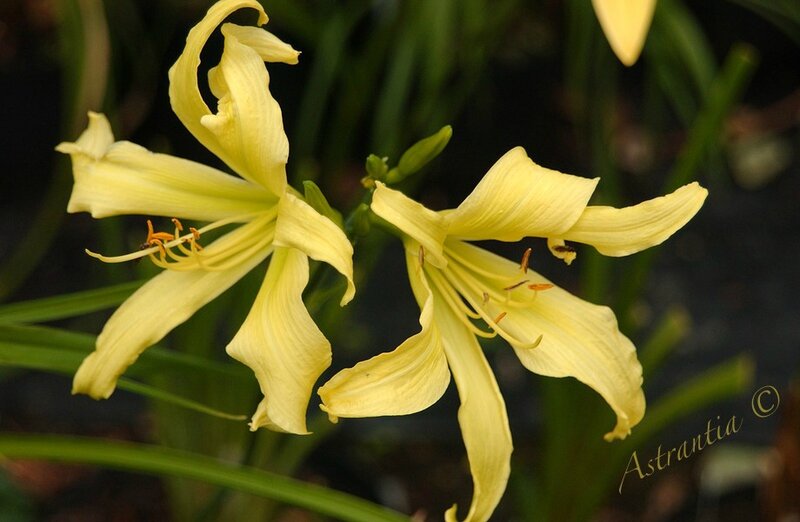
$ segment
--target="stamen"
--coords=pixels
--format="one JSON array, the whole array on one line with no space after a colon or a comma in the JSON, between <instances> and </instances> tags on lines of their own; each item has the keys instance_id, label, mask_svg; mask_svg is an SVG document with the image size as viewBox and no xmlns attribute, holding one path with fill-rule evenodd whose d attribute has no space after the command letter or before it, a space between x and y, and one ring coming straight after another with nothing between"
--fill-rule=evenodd
<instances>
[{"instance_id":1,"label":"stamen","mask_svg":"<svg viewBox=\"0 0 800 522\"><path fill-rule=\"evenodd\" d=\"M454 312L459 321L477 336L484 338L493 338L497 336L497 332L493 331L487 332L481 329L470 321L469 316L478 319L482 317L474 312L468 310L466 306L455 291L447 281L442 280L441 275L437 270L433 270L427 273L431 282L441 293L444 299Z\"/></svg>"},{"instance_id":2,"label":"stamen","mask_svg":"<svg viewBox=\"0 0 800 522\"><path fill-rule=\"evenodd\" d=\"M469 260L458 253L456 248L448 248L445 244L445 251L448 261L453 261L458 264L469 272L478 274L492 280L499 280L505 282L509 280L508 276L485 270L481 267L473 263Z\"/></svg>"},{"instance_id":3,"label":"stamen","mask_svg":"<svg viewBox=\"0 0 800 522\"><path fill-rule=\"evenodd\" d=\"M540 334L537 339L533 342L527 345L523 345L517 346L515 345L516 348L527 349L525 350L537 348L541 342L543 338L543 334Z\"/></svg>"},{"instance_id":4,"label":"stamen","mask_svg":"<svg viewBox=\"0 0 800 522\"><path fill-rule=\"evenodd\" d=\"M553 288L554 284L544 283L535 283L537 284L532 284L528 285L528 288L534 291L542 291L547 290Z\"/></svg>"},{"instance_id":5,"label":"stamen","mask_svg":"<svg viewBox=\"0 0 800 522\"><path fill-rule=\"evenodd\" d=\"M512 290L530 281L526 279L512 285L503 288L503 290L508 291Z\"/></svg>"},{"instance_id":6,"label":"stamen","mask_svg":"<svg viewBox=\"0 0 800 522\"><path fill-rule=\"evenodd\" d=\"M149 244L153 246L156 246L160 252L163 260L163 258L167 251L162 240L157 238L152 238L154 239L150 239Z\"/></svg>"},{"instance_id":7,"label":"stamen","mask_svg":"<svg viewBox=\"0 0 800 522\"><path fill-rule=\"evenodd\" d=\"M448 281L442 279L441 271L433 270L426 273L429 278L440 291L448 302L456 309L465 315L473 319L481 319L481 315L476 312L466 305L456 290L450 285Z\"/></svg>"},{"instance_id":8,"label":"stamen","mask_svg":"<svg viewBox=\"0 0 800 522\"><path fill-rule=\"evenodd\" d=\"M527 273L529 260L532 250L530 247L525 250L521 261L520 268L523 273Z\"/></svg>"},{"instance_id":9,"label":"stamen","mask_svg":"<svg viewBox=\"0 0 800 522\"><path fill-rule=\"evenodd\" d=\"M522 342L507 331L498 325L498 320L502 320L506 316L505 312L501 313L497 320L492 319L484 308L478 307L471 297L471 292L467 291L458 291L470 305L480 314L482 319L499 335L515 347L524 348L531 348L535 347L537 343L526 343ZM474 290L478 283L473 280L471 273L467 272L462 274L463 269L456 270L452 270L455 264L449 266L450 270L443 271L448 280L452 278L451 282L452 286L459 289Z\"/></svg>"},{"instance_id":10,"label":"stamen","mask_svg":"<svg viewBox=\"0 0 800 522\"><path fill-rule=\"evenodd\" d=\"M180 221L176 218L171 218L171 220L174 225L176 229L176 231L180 232L184 230L183 226ZM176 236L178 235L177 233Z\"/></svg>"},{"instance_id":11,"label":"stamen","mask_svg":"<svg viewBox=\"0 0 800 522\"><path fill-rule=\"evenodd\" d=\"M175 235L163 232L154 232L153 226L151 220L147 219L147 224L148 232L146 242L151 245L155 244L156 241L171 241L175 239Z\"/></svg>"},{"instance_id":12,"label":"stamen","mask_svg":"<svg viewBox=\"0 0 800 522\"><path fill-rule=\"evenodd\" d=\"M485 307L491 299L501 302L506 306L514 308L523 308L529 306L529 302L511 299L510 291L505 291L504 295L500 293L492 283L482 285L475 281L475 277L470 267L465 267L456 262L452 262L448 264L448 269L444 273L457 276L462 283L477 294L482 296L487 295L483 302ZM458 282L453 284L458 287ZM449 261L453 259L448 258Z\"/></svg>"},{"instance_id":13,"label":"stamen","mask_svg":"<svg viewBox=\"0 0 800 522\"><path fill-rule=\"evenodd\" d=\"M507 312L503 311L494 319L494 323L499 324L502 320L507 314Z\"/></svg>"},{"instance_id":14,"label":"stamen","mask_svg":"<svg viewBox=\"0 0 800 522\"><path fill-rule=\"evenodd\" d=\"M161 232L154 232L152 220L147 220L148 236L146 242L141 245L139 250L121 256L105 256L86 249L88 255L107 263L118 263L136 260L145 257L150 257L157 266L177 270L187 270L201 268L212 270L219 270L232 263L226 261L224 265L217 264L213 266L209 259L208 267L205 263L200 262L199 255L203 248L197 241L201 234L235 223L240 223L257 220L263 220L265 224L274 220L277 215L277 206L265 212L243 214L219 220L198 229L190 227L190 234L182 236ZM244 249L251 251L257 247L261 248L272 241L273 234L266 234L258 244L250 248L246 246L227 250L216 255L217 259L228 258L237 254ZM180 260L181 265L172 264L166 259L167 253L171 248L179 248L187 257ZM185 247L181 250L181 244L190 242L191 249L184 251ZM155 256L158 252L160 259ZM195 262L187 263L190 259Z\"/></svg>"}]
</instances>

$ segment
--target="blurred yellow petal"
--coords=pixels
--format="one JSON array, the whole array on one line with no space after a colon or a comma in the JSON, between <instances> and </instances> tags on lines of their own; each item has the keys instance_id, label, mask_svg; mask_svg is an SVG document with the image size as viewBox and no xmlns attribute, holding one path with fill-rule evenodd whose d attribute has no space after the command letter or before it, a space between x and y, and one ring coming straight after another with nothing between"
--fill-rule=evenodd
<instances>
[{"instance_id":1,"label":"blurred yellow petal","mask_svg":"<svg viewBox=\"0 0 800 522\"><path fill-rule=\"evenodd\" d=\"M507 153L497 161L472 192L456 209L442 212L446 217L449 236L469 240L485 240L516 241L529 236L545 237L557 235L567 230L578 218L588 203L598 181L565 174L536 165L520 146Z\"/></svg>"},{"instance_id":2,"label":"blurred yellow petal","mask_svg":"<svg viewBox=\"0 0 800 522\"><path fill-rule=\"evenodd\" d=\"M456 383L461 403L458 414L458 418L469 462L473 483L473 498L465 521L487 521L504 493L510 472L510 458L513 448L505 404L492 372L475 337L457 318L453 317L451 309L436 307L434 321L440 329L447 359ZM444 515L447 521L457 521L455 505Z\"/></svg>"},{"instance_id":3,"label":"blurred yellow petal","mask_svg":"<svg viewBox=\"0 0 800 522\"><path fill-rule=\"evenodd\" d=\"M114 143L105 115L91 114L88 128L75 143L61 143L56 150L70 154L73 165L74 184L67 212L89 211L95 218L128 214L145 214L211 221L260 212L274 206L275 200L271 193L261 187L198 163L164 154L153 153L142 147L126 141Z\"/></svg>"},{"instance_id":4,"label":"blurred yellow petal","mask_svg":"<svg viewBox=\"0 0 800 522\"><path fill-rule=\"evenodd\" d=\"M264 396L253 416L250 426L253 431L260 427L267 427L273 430L299 434L307 434L305 418L308 402L313 388L318 378L331 362L330 344L311 318L302 299L302 293L308 281L308 261L303 252L290 248L277 248L272 257L268 271L255 302L242 327L227 347L228 354L251 368L257 378Z\"/></svg>"},{"instance_id":5,"label":"blurred yellow petal","mask_svg":"<svg viewBox=\"0 0 800 522\"><path fill-rule=\"evenodd\" d=\"M591 0L601 26L614 52L623 64L630 66L636 62L643 48L652 19L655 8L656 0Z\"/></svg>"},{"instance_id":6,"label":"blurred yellow petal","mask_svg":"<svg viewBox=\"0 0 800 522\"><path fill-rule=\"evenodd\" d=\"M231 251L227 270L211 271L198 270L182 271L165 270L142 286L117 309L105 325L97 339L95 351L84 360L75 375L73 383L73 393L85 393L97 399L109 397L114 390L118 377L132 364L145 349L159 341L174 328L188 319L200 308L230 287L265 258L272 250L268 244L257 250L237 249L243 242L257 244L260 237L271 232L264 227L270 227L270 221L257 220L242 226L220 238L205 249L204 254L210 256L219 256Z\"/></svg>"},{"instance_id":7,"label":"blurred yellow petal","mask_svg":"<svg viewBox=\"0 0 800 522\"><path fill-rule=\"evenodd\" d=\"M687 223L701 208L708 193L706 189L694 182L677 189L673 193L646 201L636 205L619 209L605 206L588 206L574 225L560 237L564 239L592 245L602 254L610 256L625 256L659 244L668 238Z\"/></svg>"},{"instance_id":8,"label":"blurred yellow petal","mask_svg":"<svg viewBox=\"0 0 800 522\"><path fill-rule=\"evenodd\" d=\"M317 391L323 402L322 408L334 421L339 417L365 417L412 414L427 408L439 399L449 384L450 374L436 325L432 323L434 303L432 294L428 293L420 317L421 331L404 342L392 352L382 353L351 368L340 371Z\"/></svg>"},{"instance_id":9,"label":"blurred yellow petal","mask_svg":"<svg viewBox=\"0 0 800 522\"><path fill-rule=\"evenodd\" d=\"M296 248L313 259L329 264L347 279L347 287L340 303L343 306L351 300L356 292L353 280L352 245L342 230L329 219L321 215L303 200L287 192L278 204L278 214L274 244L280 246Z\"/></svg>"},{"instance_id":10,"label":"blurred yellow petal","mask_svg":"<svg viewBox=\"0 0 800 522\"><path fill-rule=\"evenodd\" d=\"M374 192L371 207L374 213L393 225L422 245L424 251L422 257L434 265L441 268L447 264L443 254L443 243L447 233L446 226L441 214L430 210L396 190L389 188L381 182L376 182L377 187Z\"/></svg>"}]
</instances>

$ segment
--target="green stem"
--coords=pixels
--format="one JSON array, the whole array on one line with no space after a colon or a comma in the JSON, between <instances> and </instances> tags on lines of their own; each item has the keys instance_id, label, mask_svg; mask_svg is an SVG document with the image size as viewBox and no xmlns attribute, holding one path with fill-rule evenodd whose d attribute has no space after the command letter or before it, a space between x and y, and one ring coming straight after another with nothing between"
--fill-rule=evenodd
<instances>
[{"instance_id":1,"label":"green stem","mask_svg":"<svg viewBox=\"0 0 800 522\"><path fill-rule=\"evenodd\" d=\"M409 520L404 515L346 494L253 468L241 467L205 456L157 446L87 438L24 434L26 435L0 435L0 455L10 458L43 459L91 464L155 475L164 475L197 480L273 499L346 521L361 522L396 522Z\"/></svg>"}]
</instances>

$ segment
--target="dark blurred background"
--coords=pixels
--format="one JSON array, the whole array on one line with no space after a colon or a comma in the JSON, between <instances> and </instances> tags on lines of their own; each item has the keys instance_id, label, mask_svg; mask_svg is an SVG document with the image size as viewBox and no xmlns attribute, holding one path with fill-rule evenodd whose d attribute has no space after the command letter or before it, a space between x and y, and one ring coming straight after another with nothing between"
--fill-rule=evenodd
<instances>
[{"instance_id":1,"label":"dark blurred background","mask_svg":"<svg viewBox=\"0 0 800 522\"><path fill-rule=\"evenodd\" d=\"M800 3L794 0L660 0L642 58L629 70L609 50L588 0L287 1L263 2L271 19L268 28L302 52L299 66L270 65L271 90L281 105L291 147L289 172L292 183L313 179L340 211L349 213L361 197L364 158L372 152L396 162L407 146L451 123L455 135L441 157L403 187L431 208L455 207L499 156L520 144L537 163L566 172L602 178L595 203L624 206L657 196L695 178L711 192L698 217L654 253L609 261L584 248L571 268L550 258L542 241L532 239L535 269L587 300L614 306L624 332L651 354L646 386L651 423L641 437L610 451L601 436L613 423L604 402L574 383L528 375L505 345L490 343L486 348L507 403L515 445L512 479L496 520L794 520L800 518L800 411L797 378L800 355L800 154ZM143 218L114 218L98 223L85 214L64 215L71 182L67 158L53 151L57 142L75 139L85 126L87 109L108 113L117 138L223 168L182 126L169 108L166 71L180 53L186 33L211 4L205 1L1 0L0 5L0 198L0 299L12 303L132 281L150 273L145 266L101 265L82 251L126 252L142 242ZM320 434L284 472L350 492L409 513L421 510L433 521L456 500L465 509L472 489L456 420L457 396L453 390L426 412L403 418L350 420ZM194 486L131 474L43 462L0 461L0 520L224 520L245 505L249 500L212 491L186 497ZM184 446L158 419L194 426L195 417L174 415L131 393L119 392L103 403L69 395L69 377L20 369L0 356L0 431L72 433ZM394 347L418 329L418 311L408 290L400 245L375 230L356 254L359 295L342 320L321 309L317 318L334 345L334 370ZM644 479L628 474L622 494L616 492L633 450L643 460L705 432L708 421L724 424L733 414L744 421L741 431L711 448ZM241 322L220 305L204 319L219 325L209 340L216 358L223 360L227 333ZM782 400L776 415L761 419L752 414L751 395L764 385L774 386ZM48 327L97 334L109 310L47 323ZM273 506L259 512L268 520L316 520L315 516ZM246 281L227 299L249 303L259 277ZM235 426L226 443L248 445L246 427ZM523 246L490 244L486 247L515 259ZM204 67L219 55L219 38L204 53ZM183 335L179 332L164 343L180 350ZM259 460L246 452L236 458L258 466ZM235 19L251 24L253 15L243 11Z\"/></svg>"}]
</instances>

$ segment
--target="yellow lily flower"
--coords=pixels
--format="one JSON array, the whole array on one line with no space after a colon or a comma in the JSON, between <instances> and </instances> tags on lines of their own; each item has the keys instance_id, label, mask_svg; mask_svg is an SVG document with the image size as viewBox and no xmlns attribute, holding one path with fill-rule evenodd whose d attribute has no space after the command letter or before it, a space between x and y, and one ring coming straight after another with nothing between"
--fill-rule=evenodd
<instances>
[{"instance_id":1,"label":"yellow lily flower","mask_svg":"<svg viewBox=\"0 0 800 522\"><path fill-rule=\"evenodd\" d=\"M461 401L458 417L470 464L475 489L466 521L488 520L506 488L512 444L504 401L476 338L501 336L512 346L524 367L538 374L556 377L572 376L596 390L617 414L616 426L604 436L608 440L625 437L641 419L645 410L641 368L632 342L619 331L613 311L577 298L528 268L530 251L526 251L521 263L514 263L466 242L473 240L517 241L528 236L546 237L552 253L570 263L576 251L565 243L566 239L594 245L604 255L624 256L660 243L689 221L702 205L708 191L693 182L666 196L621 209L586 205L598 181L560 173L534 164L521 147L504 154L458 208L435 212L378 182L373 195L372 210L402 232L409 280L420 309L421 331L394 349L338 373L319 390L323 408L334 422L339 418L410 414L425 409L441 397L453 374ZM455 505L446 514L446 520L456 520ZM480 328L474 321L482 320L489 329Z\"/></svg>"},{"instance_id":2,"label":"yellow lily flower","mask_svg":"<svg viewBox=\"0 0 800 522\"><path fill-rule=\"evenodd\" d=\"M308 257L326 262L347 278L348 286L340 304L350 302L355 291L352 279L352 247L342 230L307 204L287 183L285 168L288 158L288 142L283 127L280 107L269 92L269 76L263 62L297 63L298 52L262 28L223 24L224 48L219 64L209 72L210 90L218 100L216 113L210 110L199 93L197 73L201 51L212 32L233 11L245 7L257 10L259 26L267 22L267 15L256 0L224 0L211 7L205 17L189 32L185 49L169 72L171 101L174 112L194 136L242 178L235 177L205 165L148 150L126 141L115 142L108 120L101 114L91 113L88 127L75 143L61 143L56 149L71 156L75 181L67 211L88 211L96 218L125 214L141 214L173 217L174 233L154 231L149 220L147 241L138 252L113 258L89 253L106 262L122 262L146 256L165 270L144 285L116 310L97 338L96 350L85 359L74 377L73 393L85 393L95 398L107 398L114 391L117 379L140 354L272 255L263 284L243 325L227 347L228 354L253 369L264 396L251 420L251 430L264 426L280 431L306 434L305 412L315 382L331 361L330 344L309 315L300 295L308 282ZM237 225L209 245L201 246L204 233L228 225ZM202 228L185 231L178 218L211 222Z\"/></svg>"},{"instance_id":3,"label":"yellow lily flower","mask_svg":"<svg viewBox=\"0 0 800 522\"><path fill-rule=\"evenodd\" d=\"M653 16L657 0L591 0L602 28L614 52L623 64L630 66L636 62L642 50Z\"/></svg>"}]
</instances>

